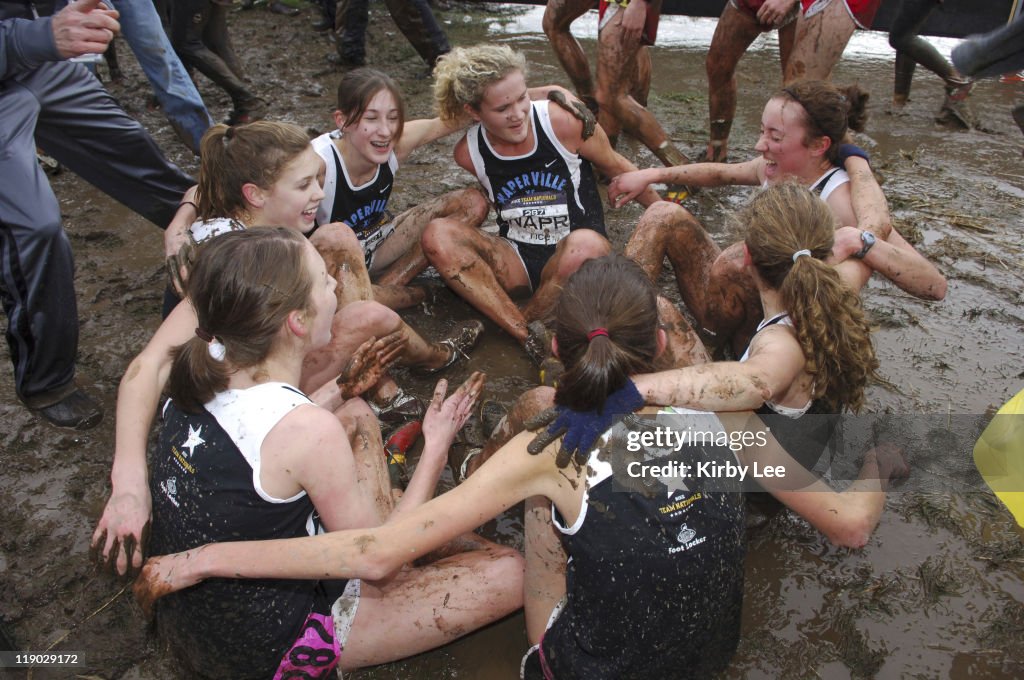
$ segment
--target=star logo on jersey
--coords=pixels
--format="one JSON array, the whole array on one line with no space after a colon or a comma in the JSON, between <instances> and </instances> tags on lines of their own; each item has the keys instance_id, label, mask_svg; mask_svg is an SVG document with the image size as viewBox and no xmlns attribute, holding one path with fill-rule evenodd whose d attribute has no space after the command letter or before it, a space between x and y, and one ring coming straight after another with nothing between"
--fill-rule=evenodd
<instances>
[{"instance_id":1,"label":"star logo on jersey","mask_svg":"<svg viewBox=\"0 0 1024 680\"><path fill-rule=\"evenodd\" d=\"M657 477L658 481L666 487L667 497L671 498L673 496L680 493L689 493L689 490L685 482L686 470L682 468L675 468L677 474L671 474ZM645 452L644 457L645 461L649 462L661 460L664 456L657 453ZM662 466L663 471L669 466Z\"/></svg>"},{"instance_id":2,"label":"star logo on jersey","mask_svg":"<svg viewBox=\"0 0 1024 680\"><path fill-rule=\"evenodd\" d=\"M190 459L193 455L195 447L203 444L206 442L201 437L201 426L197 429L190 426L187 439L182 445L181 449L188 449L188 456Z\"/></svg>"}]
</instances>

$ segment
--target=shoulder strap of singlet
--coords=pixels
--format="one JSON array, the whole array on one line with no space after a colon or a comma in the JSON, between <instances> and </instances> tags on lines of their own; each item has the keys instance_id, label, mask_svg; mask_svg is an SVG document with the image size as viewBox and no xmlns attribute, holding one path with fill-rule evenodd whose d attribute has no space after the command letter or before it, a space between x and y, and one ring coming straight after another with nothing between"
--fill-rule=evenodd
<instances>
[{"instance_id":1,"label":"shoulder strap of singlet","mask_svg":"<svg viewBox=\"0 0 1024 680\"><path fill-rule=\"evenodd\" d=\"M828 171L812 185L811 190L813 192L820 195L825 188L829 181L835 174L841 170L838 166Z\"/></svg>"},{"instance_id":2,"label":"shoulder strap of singlet","mask_svg":"<svg viewBox=\"0 0 1024 680\"><path fill-rule=\"evenodd\" d=\"M337 184L337 171L334 158L336 151L333 142L333 133L325 133L311 141L314 149L324 162L326 166L326 172L323 187L324 197L317 210L316 221L319 226L329 223L334 204Z\"/></svg>"}]
</instances>

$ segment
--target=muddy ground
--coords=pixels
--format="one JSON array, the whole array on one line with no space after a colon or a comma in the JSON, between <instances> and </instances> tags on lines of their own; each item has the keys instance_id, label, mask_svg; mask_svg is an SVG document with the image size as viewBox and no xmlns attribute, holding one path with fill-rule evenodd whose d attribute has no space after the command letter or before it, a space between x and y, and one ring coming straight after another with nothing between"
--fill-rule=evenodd
<instances>
[{"instance_id":1,"label":"muddy ground","mask_svg":"<svg viewBox=\"0 0 1024 680\"><path fill-rule=\"evenodd\" d=\"M966 443L957 449L945 438L924 440L910 453L915 472L950 484L910 486L889 496L886 514L869 546L858 552L833 549L803 523L783 515L751 539L743 641L727 677L1011 678L1024 676L1024 535L989 492L963 492L975 422L968 417L1003 402L1024 385L1024 339L1022 207L1024 203L1023 139L1011 121L1008 108L1024 93L1020 85L981 82L972 98L982 129L955 132L932 122L942 96L938 79L919 72L912 100L902 117L887 114L892 57L883 38L863 40L836 72L836 82L858 81L873 92L872 119L859 142L871 151L898 225L950 278L948 299L936 304L913 299L884 282L873 281L863 296L871 316L884 380L869 389L869 411L910 416L936 414ZM21 649L81 652L85 664L73 669L36 671L34 676L148 680L175 677L175 665L151 636L122 584L94 572L87 559L88 537L107 497L117 383L124 368L158 324L163 275L160 232L67 172L53 180L76 254L81 330L78 379L103 401L109 415L99 428L82 434L51 429L16 403L5 347L0 357L0 614ZM231 15L233 37L256 89L267 99L274 117L326 131L338 72L325 60L333 45L308 27L314 11L307 6L300 18L281 18L260 9ZM664 19L650 105L676 141L695 154L705 141L706 99L703 59L713 22ZM353 674L357 678L515 678L525 642L521 617L514 617L444 649L405 662ZM454 45L487 39L507 42L525 50L532 65L531 83L566 82L539 30L539 11L458 6L439 12ZM763 100L777 84L779 70L774 42L759 40L739 69L740 105L732 141L734 160L751 156ZM378 8L370 35L370 61L399 79L414 117L431 113L428 71ZM452 168L451 141L420 152L402 171L395 206L406 207L434 194L470 184L472 178ZM491 327L468 367L488 370L494 396L505 401L532 384L535 372L515 344ZM141 119L173 160L194 173L196 165L159 113L146 109L148 87L124 43L119 44L126 80L109 86L128 111ZM750 195L743 189L706 191L689 206L724 243L731 240L724 213ZM410 317L428 335L437 334L449 319L472 316L467 306L451 297ZM641 213L631 207L608 215L613 242L620 246ZM226 118L230 102L202 77L198 84L216 120ZM513 513L486 529L504 540L517 541L520 519ZM649 153L626 140L619 150L642 166L652 163ZM586 16L576 29L592 54L595 19Z\"/></svg>"}]
</instances>

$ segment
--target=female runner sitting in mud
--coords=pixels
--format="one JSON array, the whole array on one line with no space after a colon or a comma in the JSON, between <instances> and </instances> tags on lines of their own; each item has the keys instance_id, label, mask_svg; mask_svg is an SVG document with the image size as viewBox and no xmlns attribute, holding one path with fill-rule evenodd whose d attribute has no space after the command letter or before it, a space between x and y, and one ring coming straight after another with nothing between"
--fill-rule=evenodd
<instances>
[{"instance_id":1,"label":"female runner sitting in mud","mask_svg":"<svg viewBox=\"0 0 1024 680\"><path fill-rule=\"evenodd\" d=\"M862 130L867 95L854 85L842 91L823 81L804 81L785 88L768 101L762 116L761 136L755 148L761 155L743 163L703 163L667 168L652 168L618 176L609 185L609 200L619 207L656 181L701 186L748 185L768 186L792 178L818 193L831 209L838 227L830 262L836 266L842 280L858 293L875 270L904 290L922 299L941 300L946 294L946 279L890 225L885 200L861 156L844 158L841 147L849 129ZM756 290L742 266L743 248L737 243L722 251L687 210L667 203L657 203L646 211L624 251L657 281L666 254L674 269L683 300L700 325L723 343L731 339L737 354L745 347L761 315ZM847 153L864 154L858 148L843 146ZM859 169L849 175L843 165ZM863 186L853 186L852 177Z\"/></svg>"},{"instance_id":2,"label":"female runner sitting in mud","mask_svg":"<svg viewBox=\"0 0 1024 680\"><path fill-rule=\"evenodd\" d=\"M741 485L737 476L717 479L687 475L684 485L628 476L631 463L664 462L677 453L670 449L631 446L660 425L716 433L716 445L684 444L673 461L688 463L784 465L794 473L772 485L772 492L840 544L862 546L877 522L885 496L878 479L889 479L891 457L869 453L860 479L841 495L806 475L748 414L720 414L670 409L672 420L655 420L658 410L644 409L628 376L649 370L665 344L652 283L635 263L616 255L586 261L568 281L555 307L555 343L567 369L553 396L563 415L571 419L586 412L605 414L604 434L594 450L570 456L560 454L558 436L536 444L532 432L521 432L463 484L398 519L372 531L351 531L285 541L221 543L149 560L136 584L136 595L145 608L159 598L211 578L381 578L412 557L426 553L525 499L534 499L526 523L527 565L525 600L528 638L533 645L524 661L524 677L648 678L677 676L681 669L700 677L726 667L738 643L743 583L744 536ZM721 437L733 439L752 425L764 434L764 446L722 446ZM550 522L539 509L541 497L552 500ZM550 524L559 530L564 554Z\"/></svg>"},{"instance_id":3,"label":"female runner sitting in mud","mask_svg":"<svg viewBox=\"0 0 1024 680\"><path fill-rule=\"evenodd\" d=\"M527 342L539 335L526 326L549 311L562 284L586 260L612 251L605 234L603 212L591 163L610 177L636 168L612 149L604 132L581 101L568 102L562 88L550 88L549 100L533 101L526 84L526 57L506 46L480 45L469 48L457 48L439 60L435 73L435 98L442 120L455 120L468 114L476 123L455 146L455 163L476 176L496 208L499 237L450 222L434 221L424 231L422 244L425 255L451 289L523 344L538 364L547 356L547 341ZM646 205L659 200L654 192L646 189L637 199ZM521 310L510 295L531 295Z\"/></svg>"},{"instance_id":4,"label":"female runner sitting in mud","mask_svg":"<svg viewBox=\"0 0 1024 680\"><path fill-rule=\"evenodd\" d=\"M309 536L324 530L363 529L398 519L432 496L452 439L470 413L484 383L478 373L445 401L446 382L439 381L424 421L425 448L412 480L397 504L392 500L379 433L363 401L349 400L335 413L315 405L297 388L305 355L329 342L336 303L335 283L315 249L295 231L282 228L256 228L215 238L200 252L187 287L198 320L192 337L175 351L168 383L169 399L150 481L154 505L151 549L157 554L194 548L211 541ZM157 610L158 630L185 666L206 677L257 678L320 677L336 665L348 669L391 661L439 646L518 609L522 603L523 561L517 552L467 534L450 553L422 567L403 567L404 561L375 583L327 579L322 574L304 581L211 581L161 602ZM340 417L346 411L371 423L357 437L370 445L353 451Z\"/></svg>"},{"instance_id":5,"label":"female runner sitting in mud","mask_svg":"<svg viewBox=\"0 0 1024 680\"><path fill-rule=\"evenodd\" d=\"M198 192L189 192L196 199L201 220L191 225L190 240L168 267L177 274L179 261L187 266L195 254L194 241L206 245L216 235L260 225L279 225L303 234L314 228L314 215L323 196L317 177L321 163L303 130L291 124L261 121L237 127L215 126L204 137ZM128 366L119 389L114 462L111 475L112 493L95 534L107 533L101 548L104 556L115 562L118 573L142 566L143 530L149 520L151 504L146 480L146 440L171 365L170 350L190 339L196 326L195 312L191 304L177 304L143 351ZM457 327L447 341L428 343L400 319L397 313L374 301L362 300L342 306L334 315L333 333L328 345L307 354L299 387L308 393L319 393L318 402L332 409L338 394L334 380L359 347L370 338L398 334L401 362L435 369L447 365L456 352L465 352L470 347L459 342L467 326ZM414 397L406 396L389 376L384 375L371 391L371 400L383 420L422 414L422 404ZM175 217L176 226L197 208L186 202ZM318 234L312 234L311 243L318 245ZM336 262L327 266L339 270Z\"/></svg>"},{"instance_id":6,"label":"female runner sitting in mud","mask_svg":"<svg viewBox=\"0 0 1024 680\"><path fill-rule=\"evenodd\" d=\"M465 127L469 119L464 117L444 122L439 119L405 121L405 105L399 88L389 76L373 68L359 68L345 74L339 82L334 119L338 129L312 140L313 148L324 161L324 197L315 216L318 224L325 225L317 231L319 248L348 263L348 275L342 282L342 302L371 298L397 310L423 301L426 292L421 288L407 288L410 281L428 265L419 242L425 227L434 220L450 221L465 229L478 229L490 211L488 202L476 187L448 192L393 217L387 208L398 168L416 149Z\"/></svg>"}]
</instances>

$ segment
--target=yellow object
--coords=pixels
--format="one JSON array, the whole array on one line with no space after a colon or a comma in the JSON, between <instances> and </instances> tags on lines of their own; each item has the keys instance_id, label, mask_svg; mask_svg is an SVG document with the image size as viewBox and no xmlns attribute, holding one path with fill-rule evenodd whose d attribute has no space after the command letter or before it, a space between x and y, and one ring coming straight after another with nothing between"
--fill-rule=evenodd
<instances>
[{"instance_id":1,"label":"yellow object","mask_svg":"<svg viewBox=\"0 0 1024 680\"><path fill-rule=\"evenodd\" d=\"M1023 389L1000 408L977 442L974 449L974 461L984 480L997 496L1008 508L1020 526L1024 527L1024 390Z\"/></svg>"}]
</instances>

